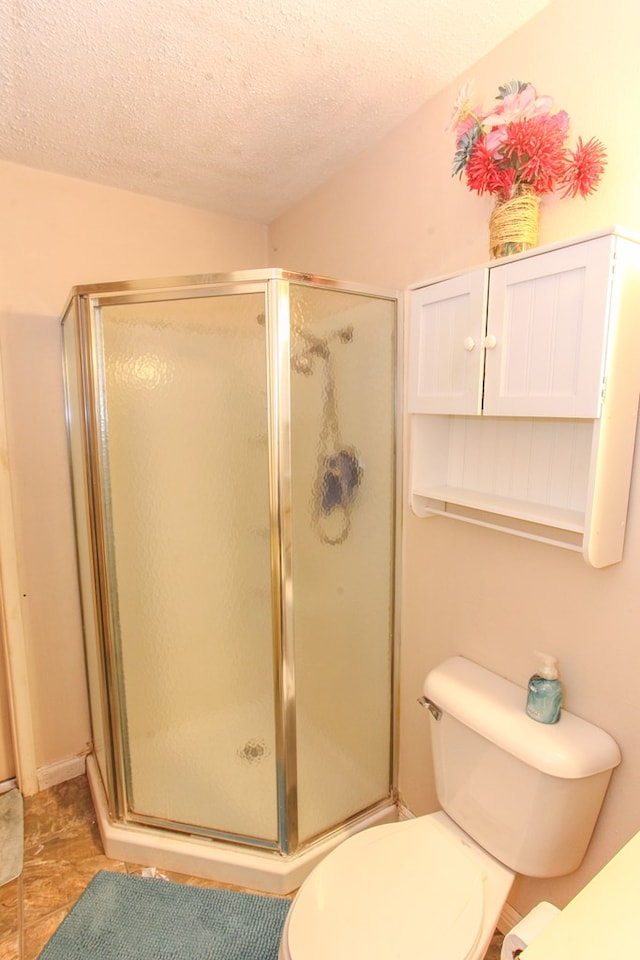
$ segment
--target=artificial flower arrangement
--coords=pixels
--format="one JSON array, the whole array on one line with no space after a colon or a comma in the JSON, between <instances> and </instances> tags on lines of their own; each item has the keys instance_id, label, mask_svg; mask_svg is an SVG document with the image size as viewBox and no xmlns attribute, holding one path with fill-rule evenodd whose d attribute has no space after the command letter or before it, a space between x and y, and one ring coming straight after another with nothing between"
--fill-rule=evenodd
<instances>
[{"instance_id":1,"label":"artificial flower arrangement","mask_svg":"<svg viewBox=\"0 0 640 960\"><path fill-rule=\"evenodd\" d=\"M606 150L600 141L594 138L585 143L579 137L574 151L566 146L570 121L566 111L552 112L553 98L539 95L531 83L514 80L498 88L497 104L487 113L472 103L468 85L461 90L456 101L451 123L455 136L455 151L452 175L464 176L469 190L493 195L500 206L517 197L528 197L536 208L541 195L559 191L562 197L586 196L592 193L600 181L606 161Z\"/></svg>"},{"instance_id":2,"label":"artificial flower arrangement","mask_svg":"<svg viewBox=\"0 0 640 960\"><path fill-rule=\"evenodd\" d=\"M565 146L570 120L565 110L552 113L553 99L548 96L539 96L531 83L514 80L500 87L495 108L486 114L472 106L467 87L462 89L457 102L453 121L456 143L452 175L465 174L469 188L481 194L486 192L505 200L524 187L539 195L562 189L562 196L586 196L594 191L603 172L606 153L604 146L594 137L585 144L579 137L574 152Z\"/></svg>"}]
</instances>

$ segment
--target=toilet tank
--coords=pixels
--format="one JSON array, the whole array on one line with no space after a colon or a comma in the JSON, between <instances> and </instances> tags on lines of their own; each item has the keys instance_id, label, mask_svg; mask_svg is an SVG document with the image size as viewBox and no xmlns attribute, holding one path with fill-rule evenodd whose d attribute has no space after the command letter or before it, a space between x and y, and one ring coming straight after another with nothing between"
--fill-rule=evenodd
<instances>
[{"instance_id":1,"label":"toilet tank","mask_svg":"<svg viewBox=\"0 0 640 960\"><path fill-rule=\"evenodd\" d=\"M465 658L453 656L435 669L425 678L424 695L431 706L431 727L436 790L442 809L481 846L513 871L532 877L554 877L571 873L579 866L586 851L614 768L622 760L617 744L607 732L563 710L558 724L540 724L525 714L526 690Z\"/></svg>"}]
</instances>

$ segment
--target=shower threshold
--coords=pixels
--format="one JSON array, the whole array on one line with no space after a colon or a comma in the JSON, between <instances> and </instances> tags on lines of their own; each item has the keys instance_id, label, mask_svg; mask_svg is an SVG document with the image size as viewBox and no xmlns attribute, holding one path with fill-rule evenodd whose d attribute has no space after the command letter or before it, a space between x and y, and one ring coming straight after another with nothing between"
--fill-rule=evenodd
<instances>
[{"instance_id":1,"label":"shower threshold","mask_svg":"<svg viewBox=\"0 0 640 960\"><path fill-rule=\"evenodd\" d=\"M398 820L398 811L392 800L306 847L300 852L287 857L213 840L175 834L152 827L115 823L110 820L101 777L94 757L90 754L87 758L87 776L103 847L106 855L111 858L235 885L269 894L287 894L296 890L314 867L333 849L348 837L368 827Z\"/></svg>"}]
</instances>

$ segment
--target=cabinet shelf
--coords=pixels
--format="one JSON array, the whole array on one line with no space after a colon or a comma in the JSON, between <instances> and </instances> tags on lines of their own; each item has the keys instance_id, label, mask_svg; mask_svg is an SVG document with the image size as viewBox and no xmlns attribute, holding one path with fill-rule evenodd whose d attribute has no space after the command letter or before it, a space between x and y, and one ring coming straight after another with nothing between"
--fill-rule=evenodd
<instances>
[{"instance_id":1,"label":"cabinet shelf","mask_svg":"<svg viewBox=\"0 0 640 960\"><path fill-rule=\"evenodd\" d=\"M591 422L556 419L499 418L479 416L470 417L417 414L412 417L412 508L419 517L446 516L578 550L582 549L586 520L588 476L592 459L594 426Z\"/></svg>"},{"instance_id":2,"label":"cabinet shelf","mask_svg":"<svg viewBox=\"0 0 640 960\"><path fill-rule=\"evenodd\" d=\"M414 488L413 493L418 510L422 506L427 512L442 514L456 514L459 507L472 510L559 529L580 534L584 534L585 524L584 513L574 510L494 495L485 492L445 486L436 487Z\"/></svg>"}]
</instances>

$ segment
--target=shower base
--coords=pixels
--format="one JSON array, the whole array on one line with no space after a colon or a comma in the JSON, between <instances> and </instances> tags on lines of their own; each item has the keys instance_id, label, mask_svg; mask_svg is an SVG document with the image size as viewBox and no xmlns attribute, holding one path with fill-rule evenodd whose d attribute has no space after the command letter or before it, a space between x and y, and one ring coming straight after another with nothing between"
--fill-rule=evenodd
<instances>
[{"instance_id":1,"label":"shower base","mask_svg":"<svg viewBox=\"0 0 640 960\"><path fill-rule=\"evenodd\" d=\"M200 837L186 836L151 827L132 824L115 823L110 820L101 777L94 757L90 754L87 758L87 775L101 838L105 853L110 858L231 884L266 893L287 894L297 889L310 872L328 853L349 836L371 826L398 820L398 810L391 800L305 848L300 852L288 857Z\"/></svg>"}]
</instances>

